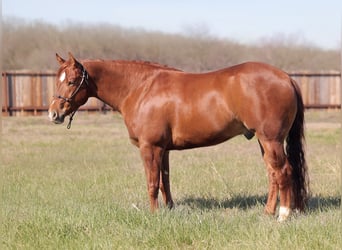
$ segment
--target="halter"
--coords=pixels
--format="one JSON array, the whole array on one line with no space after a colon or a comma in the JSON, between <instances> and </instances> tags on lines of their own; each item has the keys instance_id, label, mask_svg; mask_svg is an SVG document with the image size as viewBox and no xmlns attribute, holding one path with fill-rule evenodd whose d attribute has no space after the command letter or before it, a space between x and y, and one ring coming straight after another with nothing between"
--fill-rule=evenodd
<instances>
[{"instance_id":1,"label":"halter","mask_svg":"<svg viewBox=\"0 0 342 250\"><path fill-rule=\"evenodd\" d=\"M71 95L69 98L61 96L62 95L54 96L54 97L58 98L70 103L73 99L73 98L78 92L81 88L84 82L88 86L89 86L88 79L89 76L87 72L83 66L82 67L82 79L80 83L73 93ZM69 117L69 122L67 126L67 129L69 129L71 128L71 124L73 119L73 117L77 111L76 109L75 111L73 111Z\"/></svg>"}]
</instances>

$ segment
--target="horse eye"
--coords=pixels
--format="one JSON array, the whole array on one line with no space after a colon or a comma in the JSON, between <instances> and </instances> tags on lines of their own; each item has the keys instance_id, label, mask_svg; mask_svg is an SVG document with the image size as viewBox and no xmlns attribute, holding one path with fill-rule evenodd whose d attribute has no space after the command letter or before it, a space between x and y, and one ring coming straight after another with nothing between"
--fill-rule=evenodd
<instances>
[{"instance_id":1,"label":"horse eye","mask_svg":"<svg viewBox=\"0 0 342 250\"><path fill-rule=\"evenodd\" d=\"M69 81L68 84L69 86L75 84L73 82Z\"/></svg>"}]
</instances>

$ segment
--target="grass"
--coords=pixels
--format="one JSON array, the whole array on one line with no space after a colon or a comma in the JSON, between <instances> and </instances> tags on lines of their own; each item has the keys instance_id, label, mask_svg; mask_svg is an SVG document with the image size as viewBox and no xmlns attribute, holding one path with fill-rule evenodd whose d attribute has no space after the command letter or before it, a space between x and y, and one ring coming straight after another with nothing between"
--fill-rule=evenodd
<instances>
[{"instance_id":1,"label":"grass","mask_svg":"<svg viewBox=\"0 0 342 250\"><path fill-rule=\"evenodd\" d=\"M342 243L341 228L341 170L340 166L341 130L338 126L323 126L327 123L339 124L339 112L307 112L307 158L310 171L312 195L307 213L294 216L286 223L278 224L275 217L263 215L263 207L266 199L267 185L266 172L256 140L248 141L242 137L238 137L218 146L186 151L171 152L171 187L176 205L175 209L170 211L162 207L156 214L149 213L145 176L138 150L129 143L124 125L120 117L111 115L95 115L77 114L70 131L63 126L52 125L43 117L3 117L2 148L0 175L1 190L0 237L0 249L339 249ZM323 127L310 125L322 123Z\"/></svg>"}]
</instances>

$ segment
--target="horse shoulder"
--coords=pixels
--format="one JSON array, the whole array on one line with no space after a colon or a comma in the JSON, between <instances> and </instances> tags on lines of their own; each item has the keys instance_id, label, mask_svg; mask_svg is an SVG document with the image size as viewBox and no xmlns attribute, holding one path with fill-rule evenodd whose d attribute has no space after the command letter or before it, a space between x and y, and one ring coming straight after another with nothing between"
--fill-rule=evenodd
<instances>
[{"instance_id":1,"label":"horse shoulder","mask_svg":"<svg viewBox=\"0 0 342 250\"><path fill-rule=\"evenodd\" d=\"M147 141L153 144L160 143L165 138L168 130L168 111L170 110L171 100L173 95L170 95L170 89L172 89L169 84L167 74L161 74L152 79L143 86L130 94L125 100L122 110L122 114L131 139L133 143L139 145L142 140Z\"/></svg>"}]
</instances>

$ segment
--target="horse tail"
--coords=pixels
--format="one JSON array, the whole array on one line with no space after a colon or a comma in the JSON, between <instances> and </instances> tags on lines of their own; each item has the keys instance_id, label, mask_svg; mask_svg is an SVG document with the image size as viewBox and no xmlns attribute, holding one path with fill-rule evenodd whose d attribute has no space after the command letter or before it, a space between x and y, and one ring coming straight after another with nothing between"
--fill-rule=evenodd
<instances>
[{"instance_id":1,"label":"horse tail","mask_svg":"<svg viewBox=\"0 0 342 250\"><path fill-rule=\"evenodd\" d=\"M297 112L293 123L286 140L286 151L288 160L292 168L293 193L294 197L294 208L303 211L307 204L309 193L309 184L308 171L305 158L304 143L305 145L304 126L304 106L300 89L295 81L291 78L291 82L295 91L297 102Z\"/></svg>"}]
</instances>

